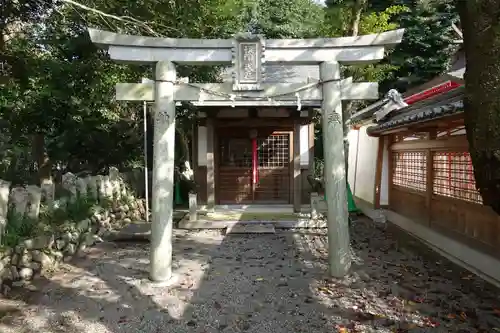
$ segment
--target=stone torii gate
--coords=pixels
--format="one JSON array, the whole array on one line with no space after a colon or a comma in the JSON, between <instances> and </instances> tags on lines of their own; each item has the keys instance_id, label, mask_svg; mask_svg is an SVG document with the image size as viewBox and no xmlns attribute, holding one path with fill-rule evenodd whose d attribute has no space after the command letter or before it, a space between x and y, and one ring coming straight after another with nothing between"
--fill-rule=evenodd
<instances>
[{"instance_id":1,"label":"stone torii gate","mask_svg":"<svg viewBox=\"0 0 500 333\"><path fill-rule=\"evenodd\" d=\"M155 65L155 83L125 83L117 85L117 100L155 101L154 129L151 250L150 259L150 277L152 281L165 282L172 277L172 232L175 123L175 111L176 101L190 101L196 105L211 106L277 106L294 105L300 110L301 106L321 104L323 124L325 166L324 173L326 194L329 200L327 217L330 272L332 276L341 277L349 271L350 263L347 201L345 181L346 173L344 156L342 106L342 99L378 99L378 83L353 83L351 79L341 80L340 64L355 64L372 63L383 59L386 46L393 47L402 41L403 29L365 36L336 38L264 40L261 36L248 33L236 35L233 39L174 39L126 35L92 29L88 29L90 36L95 44L108 50L111 59L122 62ZM263 64L284 63L295 65L320 65L320 82L291 83L262 83L265 73ZM184 80L177 80L175 64L208 65L233 65L233 83L218 83L191 84Z\"/></svg>"}]
</instances>

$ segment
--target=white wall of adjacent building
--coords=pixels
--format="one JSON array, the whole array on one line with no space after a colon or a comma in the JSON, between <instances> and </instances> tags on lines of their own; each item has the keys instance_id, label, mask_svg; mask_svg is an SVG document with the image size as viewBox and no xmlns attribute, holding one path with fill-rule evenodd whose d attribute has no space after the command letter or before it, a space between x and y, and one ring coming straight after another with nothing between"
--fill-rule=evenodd
<instances>
[{"instance_id":1,"label":"white wall of adjacent building","mask_svg":"<svg viewBox=\"0 0 500 333\"><path fill-rule=\"evenodd\" d=\"M366 131L369 126L366 125L356 130L350 130L347 137L349 144L348 171L348 180L354 196L370 204L375 204L375 193L376 175L379 140L386 140L386 138L369 137ZM382 175L380 193L380 205L388 205L388 195L389 155L387 145L384 145L383 163L382 170Z\"/></svg>"}]
</instances>

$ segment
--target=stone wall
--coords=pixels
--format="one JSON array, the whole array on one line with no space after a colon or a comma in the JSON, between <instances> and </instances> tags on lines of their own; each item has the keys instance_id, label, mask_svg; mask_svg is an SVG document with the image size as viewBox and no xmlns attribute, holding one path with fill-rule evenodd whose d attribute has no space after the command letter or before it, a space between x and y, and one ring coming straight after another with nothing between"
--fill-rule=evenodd
<instances>
[{"instance_id":1,"label":"stone wall","mask_svg":"<svg viewBox=\"0 0 500 333\"><path fill-rule=\"evenodd\" d=\"M137 220L145 220L146 211L143 200L136 199L116 168L111 168L108 175L89 176L81 179L70 173L64 174L61 184L44 184L40 187L32 185L10 188L10 183L0 179L0 227L3 243L0 243L0 287L3 294L9 291L12 284L20 284L57 267L58 262L69 260L87 247L101 241L104 236L113 230ZM47 212L62 211L73 209L81 202L85 202L90 209L85 210L86 217L77 219L69 217L65 221L54 223L44 221L43 229L39 227L35 234L23 239L16 239L15 244L6 244L5 233L8 223L16 223L20 221L36 224L47 219ZM41 211L46 215L42 216Z\"/></svg>"}]
</instances>

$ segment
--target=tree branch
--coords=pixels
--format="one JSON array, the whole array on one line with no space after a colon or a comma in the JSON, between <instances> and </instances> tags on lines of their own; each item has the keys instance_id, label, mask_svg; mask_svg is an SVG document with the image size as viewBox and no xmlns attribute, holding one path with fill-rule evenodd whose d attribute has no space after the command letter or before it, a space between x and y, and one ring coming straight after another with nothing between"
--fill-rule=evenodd
<instances>
[{"instance_id":1,"label":"tree branch","mask_svg":"<svg viewBox=\"0 0 500 333\"><path fill-rule=\"evenodd\" d=\"M81 4L73 0L60 0L64 3L77 7L86 11L91 12L97 14L101 16L106 23L105 18L109 18L115 20L128 24L137 25L144 28L151 34L157 37L161 37L162 36L158 33L146 23L133 17L129 16L120 16L109 14L97 9ZM177 29L170 27L165 26L161 26L171 30L179 31Z\"/></svg>"}]
</instances>

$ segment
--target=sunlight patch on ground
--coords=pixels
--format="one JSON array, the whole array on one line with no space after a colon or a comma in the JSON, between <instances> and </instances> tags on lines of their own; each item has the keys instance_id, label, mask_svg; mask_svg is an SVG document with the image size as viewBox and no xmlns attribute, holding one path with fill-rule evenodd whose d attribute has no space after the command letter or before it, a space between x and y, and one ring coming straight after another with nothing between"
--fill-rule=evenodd
<instances>
[{"instance_id":1,"label":"sunlight patch on ground","mask_svg":"<svg viewBox=\"0 0 500 333\"><path fill-rule=\"evenodd\" d=\"M200 215L200 220L213 221L292 221L296 220L300 218L309 217L309 214L274 212L261 213L257 212L216 212L212 213L208 213L205 215Z\"/></svg>"},{"instance_id":2,"label":"sunlight patch on ground","mask_svg":"<svg viewBox=\"0 0 500 333\"><path fill-rule=\"evenodd\" d=\"M340 280L328 277L327 235L319 229L314 233L289 232L263 236L249 235L225 237L218 231L175 231L174 256L174 273L182 279L170 287L156 287L146 281L149 244L103 244L94 252L71 266L70 271L60 270L33 291L26 300L27 305L7 321L0 319L0 333L54 333L205 332L285 333L292 332L333 333L340 327L346 327L345 332L414 332L454 331L458 326L465 332L491 332L500 325L493 310L500 307L495 301L498 291L485 289L482 293L477 285L473 288L444 275L451 269L443 270L444 260L439 259L439 265L406 251L401 251L384 231L364 220L352 226L352 251L355 259L349 276ZM465 311L467 316L461 317L453 311Z\"/></svg>"}]
</instances>

